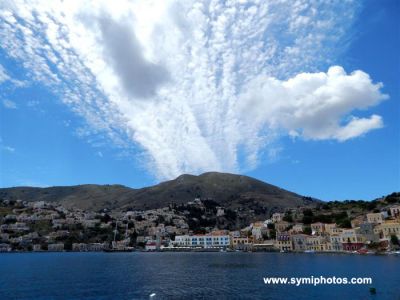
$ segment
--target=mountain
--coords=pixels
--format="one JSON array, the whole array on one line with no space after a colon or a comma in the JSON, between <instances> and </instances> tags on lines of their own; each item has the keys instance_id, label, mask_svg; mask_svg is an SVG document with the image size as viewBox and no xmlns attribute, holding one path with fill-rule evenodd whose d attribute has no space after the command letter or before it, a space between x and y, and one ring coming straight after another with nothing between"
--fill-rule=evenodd
<instances>
[{"instance_id":1,"label":"mountain","mask_svg":"<svg viewBox=\"0 0 400 300\"><path fill-rule=\"evenodd\" d=\"M129 209L140 210L164 207L172 203L183 204L198 197L203 199L207 198L213 200L223 207L233 210L250 210L257 215L263 215L282 208L302 206L312 206L319 202L309 197L303 197L299 195L250 177L246 176L225 173L209 172L198 176L190 175L182 175L173 180L168 181L152 186L139 189L134 189L120 185L94 185L60 186L44 188L24 187L0 188L0 199L32 201L41 201L56 202L68 207L75 207L87 210L114 209Z\"/></svg>"}]
</instances>

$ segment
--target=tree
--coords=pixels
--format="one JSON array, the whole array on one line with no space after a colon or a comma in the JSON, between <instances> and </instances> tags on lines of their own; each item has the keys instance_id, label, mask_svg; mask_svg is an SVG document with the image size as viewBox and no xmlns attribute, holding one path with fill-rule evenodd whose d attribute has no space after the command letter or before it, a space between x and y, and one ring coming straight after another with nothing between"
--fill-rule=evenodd
<instances>
[{"instance_id":1,"label":"tree","mask_svg":"<svg viewBox=\"0 0 400 300\"><path fill-rule=\"evenodd\" d=\"M293 222L293 218L291 214L288 213L287 212L283 218L283 221L290 222L290 223Z\"/></svg>"},{"instance_id":2,"label":"tree","mask_svg":"<svg viewBox=\"0 0 400 300\"><path fill-rule=\"evenodd\" d=\"M303 232L305 233L303 234L311 235L312 231L310 226L305 226Z\"/></svg>"},{"instance_id":3,"label":"tree","mask_svg":"<svg viewBox=\"0 0 400 300\"><path fill-rule=\"evenodd\" d=\"M399 240L397 236L395 235L391 235L391 242L392 244L397 246L398 244L399 246Z\"/></svg>"}]
</instances>

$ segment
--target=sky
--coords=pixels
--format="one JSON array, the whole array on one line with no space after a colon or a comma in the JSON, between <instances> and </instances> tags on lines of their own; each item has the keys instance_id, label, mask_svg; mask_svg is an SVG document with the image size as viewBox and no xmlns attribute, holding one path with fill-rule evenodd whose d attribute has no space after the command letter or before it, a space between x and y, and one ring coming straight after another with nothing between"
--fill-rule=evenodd
<instances>
[{"instance_id":1,"label":"sky","mask_svg":"<svg viewBox=\"0 0 400 300\"><path fill-rule=\"evenodd\" d=\"M121 184L137 188L172 179L184 173L195 174L212 171L244 174L301 194L325 200L372 199L400 190L400 71L400 2L395 0L372 1L258 1L171 1L0 1L0 187L70 185L91 183L102 184Z\"/></svg>"}]
</instances>

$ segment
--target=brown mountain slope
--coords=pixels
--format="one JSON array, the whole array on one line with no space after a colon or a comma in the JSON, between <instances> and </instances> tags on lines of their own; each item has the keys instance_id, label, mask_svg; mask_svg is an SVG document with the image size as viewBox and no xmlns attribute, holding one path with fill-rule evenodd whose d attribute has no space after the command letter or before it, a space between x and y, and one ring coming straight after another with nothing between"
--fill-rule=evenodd
<instances>
[{"instance_id":1,"label":"brown mountain slope","mask_svg":"<svg viewBox=\"0 0 400 300\"><path fill-rule=\"evenodd\" d=\"M296 194L247 176L223 173L209 172L198 176L190 175L182 175L173 180L167 181L154 186L138 189L133 189L119 185L85 185L61 187L38 188L26 187L4 188L0 189L0 199L19 199L27 201L53 201L58 202L68 207L76 207L91 210L97 210L105 208L112 209L147 209L164 207L171 203L181 204L192 200L197 197L206 198L211 198L224 207L235 209L244 207L255 210L260 209L267 212L280 208L312 205L316 202Z\"/></svg>"}]
</instances>

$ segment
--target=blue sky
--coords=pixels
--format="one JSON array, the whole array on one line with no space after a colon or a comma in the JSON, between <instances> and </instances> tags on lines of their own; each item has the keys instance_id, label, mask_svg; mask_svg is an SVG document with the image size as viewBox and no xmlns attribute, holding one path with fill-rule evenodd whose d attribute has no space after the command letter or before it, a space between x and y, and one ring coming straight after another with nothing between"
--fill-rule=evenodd
<instances>
[{"instance_id":1,"label":"blue sky","mask_svg":"<svg viewBox=\"0 0 400 300\"><path fill-rule=\"evenodd\" d=\"M206 171L222 171L246 174L295 192L326 200L371 199L400 190L400 122L399 87L400 11L399 2L394 0L320 4L296 1L290 7L267 2L212 5L208 3L166 1L163 5L152 6L152 2L121 3L121 7L108 8L107 3L95 2L91 7L72 4L29 5L18 2L0 7L0 187L21 185L44 186L92 183L105 184L122 184L133 187L147 186L186 173L199 174Z\"/></svg>"}]
</instances>

